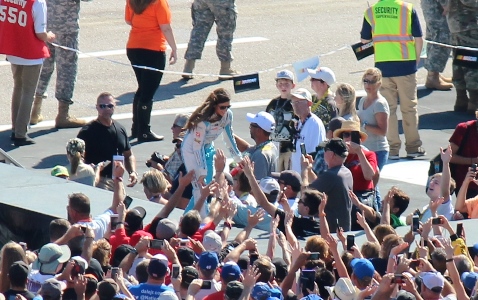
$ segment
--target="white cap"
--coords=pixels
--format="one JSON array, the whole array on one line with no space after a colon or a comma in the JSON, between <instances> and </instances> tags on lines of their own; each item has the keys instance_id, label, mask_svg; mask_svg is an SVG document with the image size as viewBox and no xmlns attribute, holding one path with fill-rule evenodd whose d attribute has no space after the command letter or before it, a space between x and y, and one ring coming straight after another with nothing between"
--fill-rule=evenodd
<instances>
[{"instance_id":1,"label":"white cap","mask_svg":"<svg viewBox=\"0 0 478 300\"><path fill-rule=\"evenodd\" d=\"M293 83L294 81L294 75L291 71L284 69L279 71L276 76L276 80L281 79L287 79L292 81Z\"/></svg>"},{"instance_id":2,"label":"white cap","mask_svg":"<svg viewBox=\"0 0 478 300\"><path fill-rule=\"evenodd\" d=\"M280 188L278 181L271 177L265 177L261 179L259 183L260 188L265 194L269 194L273 191L275 190L279 192Z\"/></svg>"},{"instance_id":3,"label":"white cap","mask_svg":"<svg viewBox=\"0 0 478 300\"><path fill-rule=\"evenodd\" d=\"M222 248L222 242L221 238L216 232L212 230L209 230L205 232L202 243L206 251L209 251L219 253Z\"/></svg>"},{"instance_id":4,"label":"white cap","mask_svg":"<svg viewBox=\"0 0 478 300\"><path fill-rule=\"evenodd\" d=\"M310 102L312 102L312 98L311 94L307 89L303 88L300 88L295 91L291 93L291 95L297 98L307 100Z\"/></svg>"},{"instance_id":5,"label":"white cap","mask_svg":"<svg viewBox=\"0 0 478 300\"><path fill-rule=\"evenodd\" d=\"M424 272L420 274L421 280L422 278L423 283L428 289L437 288L437 287L442 288L444 287L445 279L440 273L436 272Z\"/></svg>"},{"instance_id":6,"label":"white cap","mask_svg":"<svg viewBox=\"0 0 478 300\"><path fill-rule=\"evenodd\" d=\"M327 286L325 287L333 299L337 298L343 300L351 300L355 299L357 293L355 288L353 284L349 278L341 278L336 282L335 286Z\"/></svg>"},{"instance_id":7,"label":"white cap","mask_svg":"<svg viewBox=\"0 0 478 300\"><path fill-rule=\"evenodd\" d=\"M330 86L336 82L336 78L334 73L330 68L326 67L319 67L319 68L315 70L311 69L307 69L309 74L312 78L319 79L323 80L329 86Z\"/></svg>"},{"instance_id":8,"label":"white cap","mask_svg":"<svg viewBox=\"0 0 478 300\"><path fill-rule=\"evenodd\" d=\"M257 114L247 113L247 120L251 123L255 123L259 125L263 130L270 133L270 132L274 131L275 127L275 122L274 117L270 114L264 111L262 111Z\"/></svg>"}]
</instances>

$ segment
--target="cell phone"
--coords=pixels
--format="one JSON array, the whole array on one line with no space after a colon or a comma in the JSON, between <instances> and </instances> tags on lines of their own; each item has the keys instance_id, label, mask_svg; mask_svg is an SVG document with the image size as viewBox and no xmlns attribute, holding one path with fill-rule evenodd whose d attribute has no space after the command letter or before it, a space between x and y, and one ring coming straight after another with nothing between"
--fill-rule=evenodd
<instances>
[{"instance_id":1,"label":"cell phone","mask_svg":"<svg viewBox=\"0 0 478 300\"><path fill-rule=\"evenodd\" d=\"M110 220L111 232L113 233L115 232L118 221L118 214L111 214L110 216Z\"/></svg>"},{"instance_id":2,"label":"cell phone","mask_svg":"<svg viewBox=\"0 0 478 300\"><path fill-rule=\"evenodd\" d=\"M409 265L410 268L415 269L419 266L420 262L420 260L418 259L414 260L412 260Z\"/></svg>"},{"instance_id":3,"label":"cell phone","mask_svg":"<svg viewBox=\"0 0 478 300\"><path fill-rule=\"evenodd\" d=\"M392 279L392 283L401 284L405 283L404 282L404 276L401 274L395 274L394 278Z\"/></svg>"},{"instance_id":4,"label":"cell phone","mask_svg":"<svg viewBox=\"0 0 478 300\"><path fill-rule=\"evenodd\" d=\"M103 167L107 167L111 162L110 160L105 160L107 161L104 161Z\"/></svg>"},{"instance_id":5,"label":"cell phone","mask_svg":"<svg viewBox=\"0 0 478 300\"><path fill-rule=\"evenodd\" d=\"M360 136L360 132L358 131L352 131L351 134L351 140L352 142L357 144L361 144Z\"/></svg>"},{"instance_id":6,"label":"cell phone","mask_svg":"<svg viewBox=\"0 0 478 300\"><path fill-rule=\"evenodd\" d=\"M253 265L255 261L259 258L259 254L257 253L251 253L249 254L250 260L250 265Z\"/></svg>"},{"instance_id":7,"label":"cell phone","mask_svg":"<svg viewBox=\"0 0 478 300\"><path fill-rule=\"evenodd\" d=\"M396 256L396 265L400 264L400 263L402 260L404 256L403 254L400 254Z\"/></svg>"},{"instance_id":8,"label":"cell phone","mask_svg":"<svg viewBox=\"0 0 478 300\"><path fill-rule=\"evenodd\" d=\"M83 225L80 226L80 227L83 233L86 233L87 227Z\"/></svg>"},{"instance_id":9,"label":"cell phone","mask_svg":"<svg viewBox=\"0 0 478 300\"><path fill-rule=\"evenodd\" d=\"M412 231L413 232L417 232L419 228L419 216L413 216L412 221L412 225L411 223L412 229L411 227Z\"/></svg>"},{"instance_id":10,"label":"cell phone","mask_svg":"<svg viewBox=\"0 0 478 300\"><path fill-rule=\"evenodd\" d=\"M441 218L437 217L435 218L433 218L432 221L432 225L440 225L441 223Z\"/></svg>"},{"instance_id":11,"label":"cell phone","mask_svg":"<svg viewBox=\"0 0 478 300\"><path fill-rule=\"evenodd\" d=\"M308 258L308 260L316 260L320 259L320 252L311 252L311 253Z\"/></svg>"},{"instance_id":12,"label":"cell phone","mask_svg":"<svg viewBox=\"0 0 478 300\"><path fill-rule=\"evenodd\" d=\"M457 223L456 230L456 234L458 237L462 237L463 235L463 223Z\"/></svg>"},{"instance_id":13,"label":"cell phone","mask_svg":"<svg viewBox=\"0 0 478 300\"><path fill-rule=\"evenodd\" d=\"M27 243L23 242L19 242L19 244L22 248L25 252L27 249Z\"/></svg>"},{"instance_id":14,"label":"cell phone","mask_svg":"<svg viewBox=\"0 0 478 300\"><path fill-rule=\"evenodd\" d=\"M304 143L301 143L300 146L301 154L305 156L307 154L306 147Z\"/></svg>"},{"instance_id":15,"label":"cell phone","mask_svg":"<svg viewBox=\"0 0 478 300\"><path fill-rule=\"evenodd\" d=\"M203 280L201 287L201 289L211 289L212 287L212 282L209 280Z\"/></svg>"},{"instance_id":16,"label":"cell phone","mask_svg":"<svg viewBox=\"0 0 478 300\"><path fill-rule=\"evenodd\" d=\"M353 235L347 235L346 243L347 251L353 250L352 249L352 248L355 244L355 236Z\"/></svg>"},{"instance_id":17,"label":"cell phone","mask_svg":"<svg viewBox=\"0 0 478 300\"><path fill-rule=\"evenodd\" d=\"M111 278L114 279L116 278L117 274L119 274L119 268L117 267L112 267L111 270Z\"/></svg>"},{"instance_id":18,"label":"cell phone","mask_svg":"<svg viewBox=\"0 0 478 300\"><path fill-rule=\"evenodd\" d=\"M340 228L339 219L336 219L337 230Z\"/></svg>"},{"instance_id":19,"label":"cell phone","mask_svg":"<svg viewBox=\"0 0 478 300\"><path fill-rule=\"evenodd\" d=\"M190 242L189 239L181 239L180 242L180 246L187 246L189 243Z\"/></svg>"},{"instance_id":20,"label":"cell phone","mask_svg":"<svg viewBox=\"0 0 478 300\"><path fill-rule=\"evenodd\" d=\"M164 240L160 239L152 239L154 240L150 240L150 245L148 246L152 249L162 249L162 248L164 245Z\"/></svg>"},{"instance_id":21,"label":"cell phone","mask_svg":"<svg viewBox=\"0 0 478 300\"><path fill-rule=\"evenodd\" d=\"M477 164L475 163L476 164L472 164L471 168L473 172L476 172L477 170Z\"/></svg>"},{"instance_id":22,"label":"cell phone","mask_svg":"<svg viewBox=\"0 0 478 300\"><path fill-rule=\"evenodd\" d=\"M123 201L124 204L127 210L129 208L133 200L130 196L126 195Z\"/></svg>"},{"instance_id":23,"label":"cell phone","mask_svg":"<svg viewBox=\"0 0 478 300\"><path fill-rule=\"evenodd\" d=\"M173 264L172 267L172 278L178 278L180 271L179 273L180 269L180 265L176 264Z\"/></svg>"},{"instance_id":24,"label":"cell phone","mask_svg":"<svg viewBox=\"0 0 478 300\"><path fill-rule=\"evenodd\" d=\"M122 155L113 155L113 162L121 162L124 166L124 156ZM113 164L113 170L115 166ZM116 178L111 178L114 179Z\"/></svg>"},{"instance_id":25,"label":"cell phone","mask_svg":"<svg viewBox=\"0 0 478 300\"><path fill-rule=\"evenodd\" d=\"M316 270L302 270L300 274L300 283L302 290L303 294L306 295L308 294L307 289L312 291L314 290L314 286L316 274Z\"/></svg>"}]
</instances>

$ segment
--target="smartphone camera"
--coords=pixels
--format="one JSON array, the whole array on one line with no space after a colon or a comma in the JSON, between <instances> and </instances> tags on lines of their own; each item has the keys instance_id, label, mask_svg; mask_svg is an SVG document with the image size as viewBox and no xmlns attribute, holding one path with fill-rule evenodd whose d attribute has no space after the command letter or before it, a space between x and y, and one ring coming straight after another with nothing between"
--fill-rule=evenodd
<instances>
[{"instance_id":1,"label":"smartphone camera","mask_svg":"<svg viewBox=\"0 0 478 300\"><path fill-rule=\"evenodd\" d=\"M309 256L308 260L319 260L320 258L320 252L312 252Z\"/></svg>"},{"instance_id":2,"label":"smartphone camera","mask_svg":"<svg viewBox=\"0 0 478 300\"><path fill-rule=\"evenodd\" d=\"M117 267L112 267L111 270L111 278L113 279L117 278L116 277L119 273L119 268Z\"/></svg>"},{"instance_id":3,"label":"smartphone camera","mask_svg":"<svg viewBox=\"0 0 478 300\"><path fill-rule=\"evenodd\" d=\"M307 154L306 147L304 143L301 143L300 146L301 154L305 156Z\"/></svg>"},{"instance_id":4,"label":"smartphone camera","mask_svg":"<svg viewBox=\"0 0 478 300\"><path fill-rule=\"evenodd\" d=\"M131 197L127 195L126 195L123 201L124 205L125 205L126 209L128 209L132 203L133 200L132 197Z\"/></svg>"},{"instance_id":5,"label":"smartphone camera","mask_svg":"<svg viewBox=\"0 0 478 300\"><path fill-rule=\"evenodd\" d=\"M153 249L162 249L162 248L164 245L164 240L154 239L152 240L150 240L150 248Z\"/></svg>"},{"instance_id":6,"label":"smartphone camera","mask_svg":"<svg viewBox=\"0 0 478 300\"><path fill-rule=\"evenodd\" d=\"M118 221L118 216L117 214L113 214L111 215L110 216L110 220L111 232L113 233L115 232Z\"/></svg>"},{"instance_id":7,"label":"smartphone camera","mask_svg":"<svg viewBox=\"0 0 478 300\"><path fill-rule=\"evenodd\" d=\"M412 223L412 232L417 232L419 229L419 217L417 216L413 216Z\"/></svg>"},{"instance_id":8,"label":"smartphone camera","mask_svg":"<svg viewBox=\"0 0 478 300\"><path fill-rule=\"evenodd\" d=\"M347 235L346 243L347 251L353 250L352 249L352 248L355 244L355 236L353 235Z\"/></svg>"},{"instance_id":9,"label":"smartphone camera","mask_svg":"<svg viewBox=\"0 0 478 300\"><path fill-rule=\"evenodd\" d=\"M212 287L212 282L209 280L203 280L201 287L201 289L211 289Z\"/></svg>"},{"instance_id":10,"label":"smartphone camera","mask_svg":"<svg viewBox=\"0 0 478 300\"><path fill-rule=\"evenodd\" d=\"M172 269L172 278L178 278L179 276L180 266L177 264L173 264Z\"/></svg>"},{"instance_id":11,"label":"smartphone camera","mask_svg":"<svg viewBox=\"0 0 478 300\"><path fill-rule=\"evenodd\" d=\"M473 172L476 172L477 170L477 164L472 164L471 168Z\"/></svg>"},{"instance_id":12,"label":"smartphone camera","mask_svg":"<svg viewBox=\"0 0 478 300\"><path fill-rule=\"evenodd\" d=\"M87 227L83 225L79 227L81 228L81 229L84 234L86 233Z\"/></svg>"},{"instance_id":13,"label":"smartphone camera","mask_svg":"<svg viewBox=\"0 0 478 300\"><path fill-rule=\"evenodd\" d=\"M352 142L360 145L361 144L360 133L359 131L352 131L351 134L351 140Z\"/></svg>"},{"instance_id":14,"label":"smartphone camera","mask_svg":"<svg viewBox=\"0 0 478 300\"><path fill-rule=\"evenodd\" d=\"M255 261L259 258L259 254L257 253L251 253L249 254L250 260L250 265L253 265Z\"/></svg>"},{"instance_id":15,"label":"smartphone camera","mask_svg":"<svg viewBox=\"0 0 478 300\"><path fill-rule=\"evenodd\" d=\"M405 283L404 282L404 278L402 274L395 274L394 279L393 277L392 283L401 284Z\"/></svg>"},{"instance_id":16,"label":"smartphone camera","mask_svg":"<svg viewBox=\"0 0 478 300\"><path fill-rule=\"evenodd\" d=\"M457 223L456 232L456 233L458 237L462 237L463 235L463 223Z\"/></svg>"},{"instance_id":17,"label":"smartphone camera","mask_svg":"<svg viewBox=\"0 0 478 300\"><path fill-rule=\"evenodd\" d=\"M433 218L432 221L432 225L440 225L441 223L441 218L437 217L435 218Z\"/></svg>"}]
</instances>

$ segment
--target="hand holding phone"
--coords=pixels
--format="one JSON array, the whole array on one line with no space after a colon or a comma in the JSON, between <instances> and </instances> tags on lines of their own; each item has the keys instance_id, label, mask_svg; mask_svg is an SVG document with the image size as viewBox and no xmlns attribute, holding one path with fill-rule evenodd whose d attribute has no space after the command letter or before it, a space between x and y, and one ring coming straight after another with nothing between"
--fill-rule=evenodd
<instances>
[{"instance_id":1,"label":"hand holding phone","mask_svg":"<svg viewBox=\"0 0 478 300\"><path fill-rule=\"evenodd\" d=\"M412 221L411 228L413 233L414 232L418 232L419 228L419 216L413 216Z\"/></svg>"},{"instance_id":2,"label":"hand holding phone","mask_svg":"<svg viewBox=\"0 0 478 300\"><path fill-rule=\"evenodd\" d=\"M393 280L392 278L392 283L401 284L402 284L406 281L404 281L404 276L401 274L395 274Z\"/></svg>"},{"instance_id":3,"label":"hand holding phone","mask_svg":"<svg viewBox=\"0 0 478 300\"><path fill-rule=\"evenodd\" d=\"M308 258L308 260L319 260L320 258L320 252L311 252Z\"/></svg>"},{"instance_id":4,"label":"hand holding phone","mask_svg":"<svg viewBox=\"0 0 478 300\"><path fill-rule=\"evenodd\" d=\"M117 267L112 267L111 270L111 277L112 279L116 279L116 277L119 273L119 268Z\"/></svg>"},{"instance_id":5,"label":"hand holding phone","mask_svg":"<svg viewBox=\"0 0 478 300\"><path fill-rule=\"evenodd\" d=\"M209 280L203 280L201 287L201 289L211 289L212 287L212 282Z\"/></svg>"},{"instance_id":6,"label":"hand holding phone","mask_svg":"<svg viewBox=\"0 0 478 300\"><path fill-rule=\"evenodd\" d=\"M180 265L176 264L173 264L172 267L172 278L177 278L179 277Z\"/></svg>"},{"instance_id":7,"label":"hand holding phone","mask_svg":"<svg viewBox=\"0 0 478 300\"><path fill-rule=\"evenodd\" d=\"M361 144L360 133L359 131L352 131L351 134L351 140L352 142L360 145Z\"/></svg>"},{"instance_id":8,"label":"hand holding phone","mask_svg":"<svg viewBox=\"0 0 478 300\"><path fill-rule=\"evenodd\" d=\"M154 240L150 240L150 245L148 246L152 249L156 249L161 250L164 245L164 240L156 239L152 239Z\"/></svg>"},{"instance_id":9,"label":"hand holding phone","mask_svg":"<svg viewBox=\"0 0 478 300\"><path fill-rule=\"evenodd\" d=\"M457 223L456 232L456 234L458 237L462 237L463 235L463 223Z\"/></svg>"},{"instance_id":10,"label":"hand holding phone","mask_svg":"<svg viewBox=\"0 0 478 300\"><path fill-rule=\"evenodd\" d=\"M306 155L307 155L306 147L304 143L301 143L300 146L301 154L305 156Z\"/></svg>"},{"instance_id":11,"label":"hand holding phone","mask_svg":"<svg viewBox=\"0 0 478 300\"><path fill-rule=\"evenodd\" d=\"M432 221L432 225L438 225L442 224L442 221L440 217L435 217L437 218L433 218Z\"/></svg>"},{"instance_id":12,"label":"hand holding phone","mask_svg":"<svg viewBox=\"0 0 478 300\"><path fill-rule=\"evenodd\" d=\"M347 251L351 251L353 246L355 245L355 236L353 235L347 235L346 246L347 247Z\"/></svg>"}]
</instances>

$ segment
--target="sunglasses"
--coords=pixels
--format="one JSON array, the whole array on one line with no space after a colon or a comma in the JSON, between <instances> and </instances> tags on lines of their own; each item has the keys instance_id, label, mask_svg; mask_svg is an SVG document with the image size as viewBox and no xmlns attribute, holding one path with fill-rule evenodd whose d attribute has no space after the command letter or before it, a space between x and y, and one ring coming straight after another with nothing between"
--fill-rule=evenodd
<instances>
[{"instance_id":1,"label":"sunglasses","mask_svg":"<svg viewBox=\"0 0 478 300\"><path fill-rule=\"evenodd\" d=\"M366 79L364 79L363 82L364 84L368 84L372 85L377 83L377 81L370 80Z\"/></svg>"},{"instance_id":2,"label":"sunglasses","mask_svg":"<svg viewBox=\"0 0 478 300\"><path fill-rule=\"evenodd\" d=\"M310 80L311 82L316 81L323 83L325 82L321 79L311 78Z\"/></svg>"},{"instance_id":3,"label":"sunglasses","mask_svg":"<svg viewBox=\"0 0 478 300\"><path fill-rule=\"evenodd\" d=\"M347 138L351 137L351 132L343 132L342 134L342 138Z\"/></svg>"},{"instance_id":4,"label":"sunglasses","mask_svg":"<svg viewBox=\"0 0 478 300\"><path fill-rule=\"evenodd\" d=\"M229 106L219 106L219 109L222 110L226 110L230 108L231 108L230 104Z\"/></svg>"},{"instance_id":5,"label":"sunglasses","mask_svg":"<svg viewBox=\"0 0 478 300\"><path fill-rule=\"evenodd\" d=\"M181 128L183 127L176 124L173 124L173 128Z\"/></svg>"},{"instance_id":6,"label":"sunglasses","mask_svg":"<svg viewBox=\"0 0 478 300\"><path fill-rule=\"evenodd\" d=\"M103 109L107 108L111 109L115 107L115 105L111 104L100 104L97 106L101 109Z\"/></svg>"}]
</instances>

